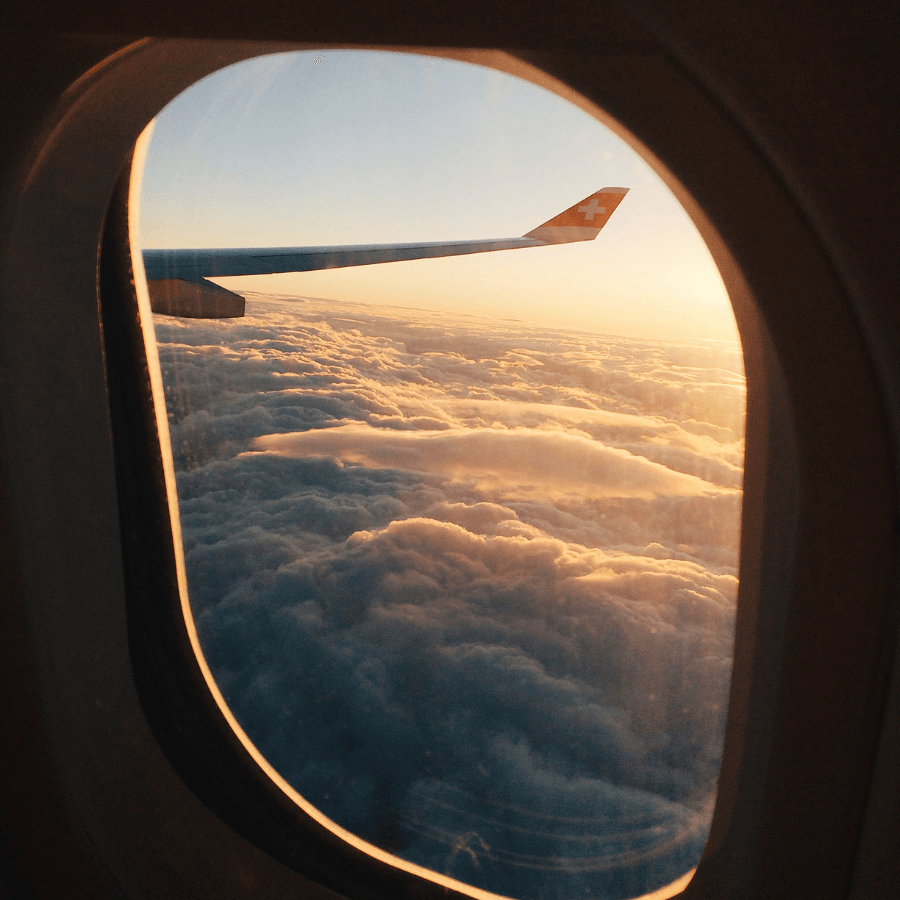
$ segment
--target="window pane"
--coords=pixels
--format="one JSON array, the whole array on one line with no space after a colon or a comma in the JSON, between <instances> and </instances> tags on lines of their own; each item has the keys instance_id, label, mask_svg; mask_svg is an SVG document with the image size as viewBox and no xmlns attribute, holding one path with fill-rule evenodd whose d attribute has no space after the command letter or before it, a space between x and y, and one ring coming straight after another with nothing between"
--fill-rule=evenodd
<instances>
[{"instance_id":1,"label":"window pane","mask_svg":"<svg viewBox=\"0 0 900 900\"><path fill-rule=\"evenodd\" d=\"M248 298L245 317L210 321L157 316L156 325L176 469L190 601L204 653L231 711L265 758L299 793L340 826L396 856L479 888L519 898L635 897L668 885L697 865L713 811L731 666L743 454L744 381L733 317L708 252L684 213L648 167L605 127L542 89L482 68L422 57L325 51L267 58L222 71L188 91L160 116L150 150L141 204L145 247L278 246L504 237L521 234L605 183L633 188L598 240L588 243L293 275L215 280Z\"/></svg>"}]
</instances>

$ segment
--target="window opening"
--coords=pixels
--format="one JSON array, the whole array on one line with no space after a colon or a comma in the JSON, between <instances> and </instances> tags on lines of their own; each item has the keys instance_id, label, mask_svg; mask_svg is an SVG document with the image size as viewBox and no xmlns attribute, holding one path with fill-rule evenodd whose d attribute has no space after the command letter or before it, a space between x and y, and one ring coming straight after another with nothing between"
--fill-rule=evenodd
<instances>
[{"instance_id":1,"label":"window opening","mask_svg":"<svg viewBox=\"0 0 900 900\"><path fill-rule=\"evenodd\" d=\"M585 897L625 900L683 881L702 853L713 809L731 667L743 456L744 379L733 316L711 256L680 206L648 166L614 133L549 92L490 69L422 56L326 50L265 57L225 69L192 87L159 115L150 145L140 202L143 248L283 247L472 239L522 234L602 184L628 184L630 192L597 241L316 272L216 278L214 283L247 301L241 317L202 320L158 314L155 322L175 468L190 604L202 650L229 709L261 754L293 788L334 823L396 857L481 890L526 900Z\"/></svg>"}]
</instances>

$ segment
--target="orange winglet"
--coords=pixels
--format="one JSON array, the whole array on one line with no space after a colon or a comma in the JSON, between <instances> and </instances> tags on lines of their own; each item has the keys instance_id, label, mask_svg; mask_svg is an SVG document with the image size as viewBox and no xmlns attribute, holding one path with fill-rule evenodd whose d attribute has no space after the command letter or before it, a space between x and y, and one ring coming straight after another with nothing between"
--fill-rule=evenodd
<instances>
[{"instance_id":1,"label":"orange winglet","mask_svg":"<svg viewBox=\"0 0 900 900\"><path fill-rule=\"evenodd\" d=\"M606 186L523 236L551 243L562 243L574 241L593 240L609 219L627 192L628 188Z\"/></svg>"}]
</instances>

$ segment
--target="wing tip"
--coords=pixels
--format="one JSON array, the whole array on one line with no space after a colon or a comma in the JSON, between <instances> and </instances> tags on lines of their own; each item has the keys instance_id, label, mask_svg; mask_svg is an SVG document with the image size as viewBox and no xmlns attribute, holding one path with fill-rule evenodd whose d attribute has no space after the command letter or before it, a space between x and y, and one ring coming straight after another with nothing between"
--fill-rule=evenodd
<instances>
[{"instance_id":1,"label":"wing tip","mask_svg":"<svg viewBox=\"0 0 900 900\"><path fill-rule=\"evenodd\" d=\"M604 187L526 234L522 237L541 241L547 244L557 244L593 240L609 219L629 189L624 187Z\"/></svg>"}]
</instances>

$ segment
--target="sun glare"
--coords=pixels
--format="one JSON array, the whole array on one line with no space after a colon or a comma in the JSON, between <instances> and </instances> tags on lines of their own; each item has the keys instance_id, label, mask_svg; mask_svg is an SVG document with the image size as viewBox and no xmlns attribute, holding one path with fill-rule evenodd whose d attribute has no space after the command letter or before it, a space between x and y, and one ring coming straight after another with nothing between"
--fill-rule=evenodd
<instances>
[{"instance_id":1,"label":"sun glare","mask_svg":"<svg viewBox=\"0 0 900 900\"><path fill-rule=\"evenodd\" d=\"M656 174L616 134L542 88L481 67L422 56L326 50L266 57L226 69L193 86L158 116L140 187L141 249L311 246L517 237L606 184L631 189L595 241L314 272L215 279L247 300L241 318L193 319L157 314L148 343L158 348L161 431L169 434L173 516L182 539L185 615L212 692L258 763L306 813L374 856L475 896L540 900L665 898L685 886L703 850L714 806L731 669L743 463L744 365L723 283L695 227Z\"/></svg>"}]
</instances>

